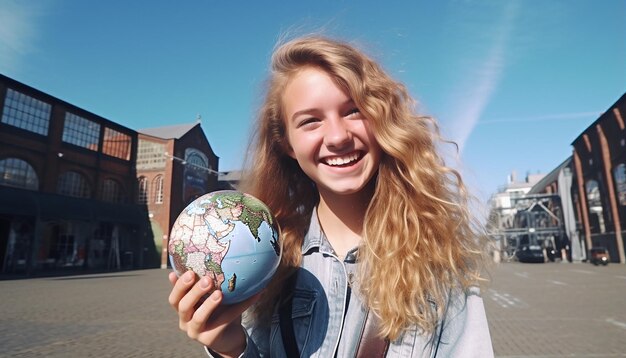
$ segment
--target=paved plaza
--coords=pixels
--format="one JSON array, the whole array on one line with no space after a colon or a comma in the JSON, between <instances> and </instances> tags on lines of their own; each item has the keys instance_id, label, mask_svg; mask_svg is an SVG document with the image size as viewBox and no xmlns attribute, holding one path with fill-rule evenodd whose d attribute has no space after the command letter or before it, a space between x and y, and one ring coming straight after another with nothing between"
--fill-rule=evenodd
<instances>
[{"instance_id":1,"label":"paved plaza","mask_svg":"<svg viewBox=\"0 0 626 358\"><path fill-rule=\"evenodd\" d=\"M496 357L626 357L626 265L610 264L605 267L588 264L552 263L539 264L505 263L498 266L493 275L491 284L483 295L485 303Z\"/></svg>"},{"instance_id":2,"label":"paved plaza","mask_svg":"<svg viewBox=\"0 0 626 358\"><path fill-rule=\"evenodd\" d=\"M104 274L0 281L0 357L203 357L204 353L198 344L190 341L178 328L175 314L167 303L169 288L166 270L155 269ZM626 357L626 266L614 264L604 267L595 267L589 264L550 263L545 264L503 263L494 270L491 285L483 292L496 355L497 357Z\"/></svg>"}]
</instances>

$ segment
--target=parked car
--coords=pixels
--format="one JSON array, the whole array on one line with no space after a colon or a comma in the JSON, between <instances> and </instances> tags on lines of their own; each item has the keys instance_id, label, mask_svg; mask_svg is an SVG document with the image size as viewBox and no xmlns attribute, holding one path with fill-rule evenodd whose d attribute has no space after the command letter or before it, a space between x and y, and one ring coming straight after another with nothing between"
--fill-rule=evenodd
<instances>
[{"instance_id":1,"label":"parked car","mask_svg":"<svg viewBox=\"0 0 626 358\"><path fill-rule=\"evenodd\" d=\"M592 247L590 251L590 262L597 266L597 265L601 264L605 266L609 263L610 259L608 251L609 250L605 247Z\"/></svg>"},{"instance_id":2,"label":"parked car","mask_svg":"<svg viewBox=\"0 0 626 358\"><path fill-rule=\"evenodd\" d=\"M523 245L516 252L516 256L519 262L537 263L541 263L545 262L544 252L540 245Z\"/></svg>"}]
</instances>

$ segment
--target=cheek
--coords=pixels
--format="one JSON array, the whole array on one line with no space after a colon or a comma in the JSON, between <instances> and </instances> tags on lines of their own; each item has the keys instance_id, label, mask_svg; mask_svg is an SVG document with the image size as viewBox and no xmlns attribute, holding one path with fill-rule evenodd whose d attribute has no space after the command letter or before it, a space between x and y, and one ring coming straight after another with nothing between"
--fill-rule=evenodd
<instances>
[{"instance_id":1,"label":"cheek","mask_svg":"<svg viewBox=\"0 0 626 358\"><path fill-rule=\"evenodd\" d=\"M291 150L290 152L291 157L295 159L300 164L301 168L304 160L305 162L310 156L310 152L307 148L306 144L302 139L298 139L293 142L294 144L295 145L290 145Z\"/></svg>"},{"instance_id":2,"label":"cheek","mask_svg":"<svg viewBox=\"0 0 626 358\"><path fill-rule=\"evenodd\" d=\"M381 148L377 140L372 127L367 122L363 122L363 126L361 129L364 134L364 138L366 138L368 142L368 144L371 150L380 151L381 151Z\"/></svg>"},{"instance_id":3,"label":"cheek","mask_svg":"<svg viewBox=\"0 0 626 358\"><path fill-rule=\"evenodd\" d=\"M370 148L378 154L378 156L381 156L383 151L375 136L372 133L369 137L370 144Z\"/></svg>"},{"instance_id":4,"label":"cheek","mask_svg":"<svg viewBox=\"0 0 626 358\"><path fill-rule=\"evenodd\" d=\"M307 133L298 132L296 133L287 134L288 144L288 154L293 158L297 160L307 160L314 156L317 148L316 137Z\"/></svg>"}]
</instances>

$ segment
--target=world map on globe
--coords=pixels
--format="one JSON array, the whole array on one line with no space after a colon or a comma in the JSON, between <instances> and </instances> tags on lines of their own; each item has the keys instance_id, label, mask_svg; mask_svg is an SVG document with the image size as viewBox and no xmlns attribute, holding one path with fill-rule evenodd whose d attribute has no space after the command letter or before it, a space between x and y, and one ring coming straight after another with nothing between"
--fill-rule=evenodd
<instances>
[{"instance_id":1,"label":"world map on globe","mask_svg":"<svg viewBox=\"0 0 626 358\"><path fill-rule=\"evenodd\" d=\"M216 287L220 287L224 295L223 303L228 304L242 301L260 291L272 277L280 261L281 251L278 227L269 209L263 202L248 194L239 191L226 190L209 193L196 199L183 210L172 227L168 249L172 266L179 276L191 269L201 277L208 276L214 281Z\"/></svg>"}]
</instances>

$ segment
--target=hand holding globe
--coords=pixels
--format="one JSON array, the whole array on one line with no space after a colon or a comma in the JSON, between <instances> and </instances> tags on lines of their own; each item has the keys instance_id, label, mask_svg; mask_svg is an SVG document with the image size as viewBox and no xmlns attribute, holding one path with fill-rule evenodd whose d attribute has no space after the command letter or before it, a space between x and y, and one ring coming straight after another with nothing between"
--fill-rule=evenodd
<instances>
[{"instance_id":1,"label":"hand holding globe","mask_svg":"<svg viewBox=\"0 0 626 358\"><path fill-rule=\"evenodd\" d=\"M275 272L280 261L282 250L278 226L267 206L255 197L238 191L226 190L206 194L196 199L183 210L172 227L168 249L171 264L178 277L191 269L200 277L208 276L223 293L223 304L233 304L243 301L257 293L265 287Z\"/></svg>"}]
</instances>

